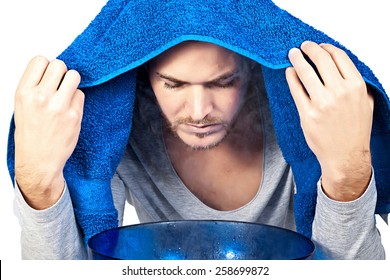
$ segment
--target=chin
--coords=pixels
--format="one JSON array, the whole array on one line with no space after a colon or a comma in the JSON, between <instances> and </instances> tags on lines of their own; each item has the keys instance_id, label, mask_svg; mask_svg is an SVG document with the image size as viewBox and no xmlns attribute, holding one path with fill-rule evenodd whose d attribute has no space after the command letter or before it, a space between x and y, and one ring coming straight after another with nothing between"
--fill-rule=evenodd
<instances>
[{"instance_id":1,"label":"chin","mask_svg":"<svg viewBox=\"0 0 390 280\"><path fill-rule=\"evenodd\" d=\"M222 143L226 136L226 132L222 135L219 133L215 135L214 134L210 135L178 135L181 140L188 146L192 148L194 150L208 150L216 147L220 144Z\"/></svg>"}]
</instances>

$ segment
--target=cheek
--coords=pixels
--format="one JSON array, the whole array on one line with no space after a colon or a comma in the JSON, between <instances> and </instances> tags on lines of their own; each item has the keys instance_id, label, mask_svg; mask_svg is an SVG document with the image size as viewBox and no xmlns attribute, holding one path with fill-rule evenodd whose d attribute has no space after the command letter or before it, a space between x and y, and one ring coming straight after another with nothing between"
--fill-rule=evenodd
<instances>
[{"instance_id":1,"label":"cheek","mask_svg":"<svg viewBox=\"0 0 390 280\"><path fill-rule=\"evenodd\" d=\"M153 86L152 84L152 88L154 92L159 106L163 113L168 119L169 120L173 120L180 112L181 108L183 108L184 104L179 95L172 94L171 92L167 92L167 91L162 85L162 87L157 85Z\"/></svg>"},{"instance_id":2,"label":"cheek","mask_svg":"<svg viewBox=\"0 0 390 280\"><path fill-rule=\"evenodd\" d=\"M223 112L227 116L233 117L236 114L240 107L242 103L242 95L239 89L232 89L231 91L227 92L226 92L221 96L224 98L219 98L219 101L217 102L219 110Z\"/></svg>"}]
</instances>

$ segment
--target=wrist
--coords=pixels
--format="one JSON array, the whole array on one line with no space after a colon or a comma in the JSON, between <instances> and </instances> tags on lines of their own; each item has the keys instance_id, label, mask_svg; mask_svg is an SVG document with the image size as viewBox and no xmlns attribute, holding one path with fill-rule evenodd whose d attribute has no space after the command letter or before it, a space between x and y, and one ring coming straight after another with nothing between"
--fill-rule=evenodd
<instances>
[{"instance_id":1,"label":"wrist","mask_svg":"<svg viewBox=\"0 0 390 280\"><path fill-rule=\"evenodd\" d=\"M353 169L345 171L341 170L334 172L329 172L325 171L322 173L321 184L323 190L326 195L333 200L345 202L352 201L358 199L366 190L370 182L372 174L372 169L371 165L363 168L357 169Z\"/></svg>"},{"instance_id":2,"label":"wrist","mask_svg":"<svg viewBox=\"0 0 390 280\"><path fill-rule=\"evenodd\" d=\"M61 196L63 192L65 184L64 179L62 174L55 174L51 175L45 174L30 174L28 175L24 173L15 172L15 180L27 204L31 207L37 210L41 210L49 208L57 202Z\"/></svg>"}]
</instances>

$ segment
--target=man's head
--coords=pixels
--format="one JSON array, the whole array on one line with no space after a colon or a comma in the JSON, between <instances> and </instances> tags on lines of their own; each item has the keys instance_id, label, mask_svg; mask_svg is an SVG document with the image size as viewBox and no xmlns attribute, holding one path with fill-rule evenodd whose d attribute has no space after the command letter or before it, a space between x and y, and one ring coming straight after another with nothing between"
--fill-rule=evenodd
<instances>
[{"instance_id":1,"label":"man's head","mask_svg":"<svg viewBox=\"0 0 390 280\"><path fill-rule=\"evenodd\" d=\"M205 149L216 146L224 139L236 118L242 106L247 90L247 84L250 74L250 64L248 60L229 50L210 43L190 41L182 43L168 50L153 60L149 66L149 79L161 110L172 130L183 142L195 149Z\"/></svg>"}]
</instances>

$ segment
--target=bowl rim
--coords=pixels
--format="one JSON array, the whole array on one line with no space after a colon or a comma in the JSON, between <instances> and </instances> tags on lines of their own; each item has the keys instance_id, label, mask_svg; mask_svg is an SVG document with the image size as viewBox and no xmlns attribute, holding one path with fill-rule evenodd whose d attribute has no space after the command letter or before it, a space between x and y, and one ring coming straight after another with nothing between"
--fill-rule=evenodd
<instances>
[{"instance_id":1,"label":"bowl rim","mask_svg":"<svg viewBox=\"0 0 390 280\"><path fill-rule=\"evenodd\" d=\"M170 220L147 222L143 223L139 223L128 225L124 225L104 230L94 235L88 240L87 245L88 254L94 254L106 258L113 260L122 260L121 258L117 258L100 252L95 248L91 244L96 238L109 232L115 230L120 230L130 228L135 228L147 226L156 226L172 224L201 223L228 224L240 224L252 226L259 226L268 228L272 228L282 232L283 231L296 236L300 238L310 246L310 252L302 257L294 259L292 260L297 260L310 259L314 254L316 247L314 243L311 239L304 235L295 231L278 226L261 223L243 221L229 220L198 219L190 219L188 220L184 219L182 220Z\"/></svg>"}]
</instances>

